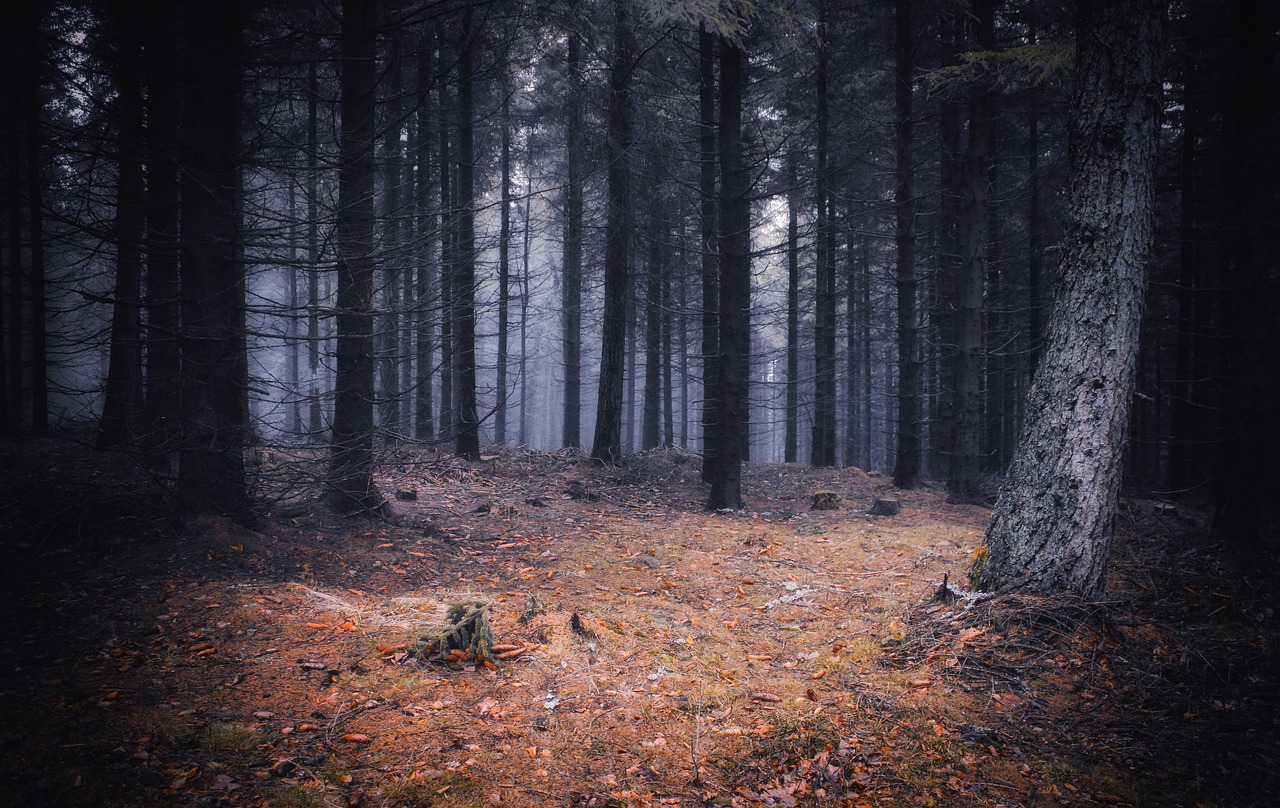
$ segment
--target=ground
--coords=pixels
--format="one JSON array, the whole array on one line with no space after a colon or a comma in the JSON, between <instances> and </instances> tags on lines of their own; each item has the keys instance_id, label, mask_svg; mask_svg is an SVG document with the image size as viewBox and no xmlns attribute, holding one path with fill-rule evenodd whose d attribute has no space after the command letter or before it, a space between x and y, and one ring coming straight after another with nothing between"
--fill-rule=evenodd
<instances>
[{"instance_id":1,"label":"ground","mask_svg":"<svg viewBox=\"0 0 1280 808\"><path fill-rule=\"evenodd\" d=\"M619 467L599 468L577 454L504 451L475 464L412 448L383 456L379 483L396 507L388 521L334 517L316 506L318 457L301 449L258 449L251 470L263 515L253 530L212 517L175 525L153 469L61 439L5 444L0 528L10 581L0 659L0 800L25 806L792 806L1268 805L1276 799L1280 691L1276 662L1275 577L1268 564L1242 567L1204 537L1204 514L1157 500L1126 499L1107 600L1088 604L1021 597L939 598L944 580L961 589L987 517L984 508L948 505L940 492L896 492L887 479L857 471L755 463L745 473L746 513L705 513L697 455L674 449L635 456ZM440 662L418 641L442 627L448 606L468 599L482 604L493 632L494 662ZM898 499L902 512L887 518L866 513L877 498ZM810 510L817 491L836 492L836 509Z\"/></svg>"}]
</instances>

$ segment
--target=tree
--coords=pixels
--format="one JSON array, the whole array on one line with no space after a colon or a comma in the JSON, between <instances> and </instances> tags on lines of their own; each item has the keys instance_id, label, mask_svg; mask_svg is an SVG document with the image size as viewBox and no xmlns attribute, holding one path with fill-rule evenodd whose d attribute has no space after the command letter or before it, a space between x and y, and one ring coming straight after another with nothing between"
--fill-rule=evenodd
<instances>
[{"instance_id":1,"label":"tree","mask_svg":"<svg viewBox=\"0 0 1280 808\"><path fill-rule=\"evenodd\" d=\"M913 183L913 119L914 45L912 19L913 0L895 0L895 39L896 183L894 204L896 217L895 237L897 249L896 266L898 369L899 374L897 447L893 477L894 485L906 489L916 488L921 482L922 449L921 434L923 413L922 400L923 366L919 344L918 313L918 278L915 264L916 212Z\"/></svg>"},{"instance_id":2,"label":"tree","mask_svg":"<svg viewBox=\"0 0 1280 808\"><path fill-rule=\"evenodd\" d=\"M740 45L722 37L720 43L720 91L718 149L720 170L720 240L719 309L715 439L716 443L707 507L711 510L742 508L741 478L746 412L749 408L750 274L751 241L750 222L750 180L744 161L742 110L746 81L746 54Z\"/></svg>"},{"instance_id":3,"label":"tree","mask_svg":"<svg viewBox=\"0 0 1280 808\"><path fill-rule=\"evenodd\" d=\"M204 1L183 8L186 40L202 42L201 46L188 48L182 73L183 91L182 196L180 254L181 265L182 439L178 485L178 498L189 511L226 514L238 519L247 516L247 496L243 460L247 431L244 301L244 271L239 251L240 211L240 81L243 11L239 3Z\"/></svg>"},{"instance_id":4,"label":"tree","mask_svg":"<svg viewBox=\"0 0 1280 808\"><path fill-rule=\"evenodd\" d=\"M373 479L374 387L373 324L372 304L374 271L374 120L376 85L376 3L347 1L343 6L341 24L341 103L340 161L338 169L339 206L335 231L337 258L336 370L329 506L339 512L379 512L385 507Z\"/></svg>"},{"instance_id":5,"label":"tree","mask_svg":"<svg viewBox=\"0 0 1280 808\"><path fill-rule=\"evenodd\" d=\"M455 449L457 456L469 460L479 460L479 421L476 386L475 297L476 275L475 198L474 89L474 57L475 35L471 5L463 9L460 36L462 42L457 65L458 83L458 149L457 202L458 216L456 268L453 289L453 310L458 404Z\"/></svg>"},{"instance_id":6,"label":"tree","mask_svg":"<svg viewBox=\"0 0 1280 808\"><path fill-rule=\"evenodd\" d=\"M819 0L816 82L816 124L817 128L815 193L816 199L816 279L814 345L815 386L811 452L811 464L815 467L830 467L835 465L836 453L836 316L837 302L835 252L835 231L831 221L829 133L830 129L828 99L828 40L831 36L828 26L825 0Z\"/></svg>"},{"instance_id":7,"label":"tree","mask_svg":"<svg viewBox=\"0 0 1280 808\"><path fill-rule=\"evenodd\" d=\"M1070 118L1069 175L1065 198L1063 247L1054 304L1028 404L1026 423L987 530L984 550L970 572L972 586L982 589L1074 592L1092 598L1103 591L1113 535L1143 309L1148 256L1152 241L1154 184L1164 3L1157 0L1081 0L1077 10L1076 85Z\"/></svg>"},{"instance_id":8,"label":"tree","mask_svg":"<svg viewBox=\"0 0 1280 808\"><path fill-rule=\"evenodd\" d=\"M610 70L610 90L606 149L608 190L604 280L605 303L597 407L597 417L591 454L593 459L607 463L617 462L622 456L621 425L622 421L627 314L630 281L629 258L632 238L631 179L629 158L632 136L630 77L633 67L631 21L627 7L630 0L615 0L615 35L613 61Z\"/></svg>"},{"instance_id":9,"label":"tree","mask_svg":"<svg viewBox=\"0 0 1280 808\"><path fill-rule=\"evenodd\" d=\"M565 202L561 284L561 313L564 389L562 445L568 448L581 447L582 277L583 249L583 189L585 165L582 129L583 121L583 79L582 40L578 32L569 32L566 70L568 74L568 87L565 105L565 147L566 157Z\"/></svg>"}]
</instances>

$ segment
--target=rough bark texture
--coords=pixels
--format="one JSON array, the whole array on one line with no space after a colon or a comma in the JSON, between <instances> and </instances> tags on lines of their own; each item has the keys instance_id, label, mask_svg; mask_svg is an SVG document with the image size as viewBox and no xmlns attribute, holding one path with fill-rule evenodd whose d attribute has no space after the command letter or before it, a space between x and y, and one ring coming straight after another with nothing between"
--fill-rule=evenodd
<instances>
[{"instance_id":1,"label":"rough bark texture","mask_svg":"<svg viewBox=\"0 0 1280 808\"><path fill-rule=\"evenodd\" d=\"M971 584L978 589L1017 589L1040 592L1073 591L1088 598L1102 593L1110 553L1133 386L1153 218L1152 206L1160 88L1158 66L1164 4L1155 0L1091 0L1080 3L1077 38L1076 91L1072 111L1062 259L1054 306L1039 367L1030 393L1027 421L986 535L986 546L971 572Z\"/></svg>"},{"instance_id":2,"label":"rough bark texture","mask_svg":"<svg viewBox=\"0 0 1280 808\"><path fill-rule=\"evenodd\" d=\"M837 300L834 239L829 204L830 162L829 147L828 73L826 3L819 3L816 78L816 125L817 129L815 199L816 214L815 255L814 367L815 371L811 456L811 465L815 467L833 467L836 460L836 318Z\"/></svg>"},{"instance_id":3,"label":"rough bark texture","mask_svg":"<svg viewBox=\"0 0 1280 808\"><path fill-rule=\"evenodd\" d=\"M346 3L342 15L341 118L339 181L339 206L336 229L337 271L337 363L329 503L336 511L377 511L384 506L372 478L374 366L372 324L374 211L374 102L375 98L376 12L372 3Z\"/></svg>"},{"instance_id":4,"label":"rough bark texture","mask_svg":"<svg viewBox=\"0 0 1280 808\"><path fill-rule=\"evenodd\" d=\"M704 482L710 482L714 466L717 441L715 434L719 417L717 400L718 370L715 359L718 353L719 271L716 241L718 229L716 201L716 168L715 39L703 26L699 33L698 79L699 83L699 209L702 307L701 330L701 350L703 377L702 428L703 463L701 476Z\"/></svg>"},{"instance_id":5,"label":"rough bark texture","mask_svg":"<svg viewBox=\"0 0 1280 808\"><path fill-rule=\"evenodd\" d=\"M467 7L463 13L460 39L464 43L458 62L459 114L458 175L458 258L454 297L458 410L455 452L459 457L470 460L479 460L479 421L476 382L476 322L475 299L477 253L475 231L475 167L473 88L473 53L474 43L471 8Z\"/></svg>"}]
</instances>

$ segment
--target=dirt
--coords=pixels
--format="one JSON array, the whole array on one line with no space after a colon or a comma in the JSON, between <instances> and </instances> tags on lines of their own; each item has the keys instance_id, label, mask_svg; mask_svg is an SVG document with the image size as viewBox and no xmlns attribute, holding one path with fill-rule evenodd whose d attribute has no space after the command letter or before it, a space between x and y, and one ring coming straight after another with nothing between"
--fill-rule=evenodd
<instances>
[{"instance_id":1,"label":"dirt","mask_svg":"<svg viewBox=\"0 0 1280 808\"><path fill-rule=\"evenodd\" d=\"M1021 597L937 599L944 578L960 588L988 515L981 507L948 505L939 491L895 491L886 479L858 471L757 463L745 474L746 513L705 513L696 454L664 449L603 469L574 454L502 450L474 465L432 452L401 448L381 458L379 484L389 497L401 492L389 521L333 517L314 504L322 458L305 449L260 449L251 468L262 517L253 530L211 517L177 526L154 477L122 456L90 452L64 440L5 446L0 524L11 580L0 651L0 789L6 804L77 806L315 806L1266 805L1275 799L1280 688L1275 662L1274 575L1263 564L1242 568L1206 539L1203 512L1138 498L1125 503L1108 598L1100 604ZM487 603L496 659L443 662L414 651L441 625L449 605L466 600ZM839 495L835 510L810 510L818 490ZM900 502L894 517L867 513L877 498Z\"/></svg>"}]
</instances>

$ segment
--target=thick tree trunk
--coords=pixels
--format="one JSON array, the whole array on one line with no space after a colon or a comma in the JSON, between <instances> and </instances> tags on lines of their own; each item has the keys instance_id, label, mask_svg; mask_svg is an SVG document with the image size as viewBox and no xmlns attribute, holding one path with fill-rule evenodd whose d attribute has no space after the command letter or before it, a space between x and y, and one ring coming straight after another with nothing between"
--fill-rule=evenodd
<instances>
[{"instance_id":1,"label":"thick tree trunk","mask_svg":"<svg viewBox=\"0 0 1280 808\"><path fill-rule=\"evenodd\" d=\"M1030 394L1027 421L986 534L986 546L971 570L971 584L980 589L1075 592L1093 598L1103 591L1113 535L1152 234L1154 173L1160 103L1159 62L1165 4L1156 0L1083 0L1078 9L1076 89L1070 120L1069 179L1065 195L1063 256L1044 349Z\"/></svg>"},{"instance_id":2,"label":"thick tree trunk","mask_svg":"<svg viewBox=\"0 0 1280 808\"><path fill-rule=\"evenodd\" d=\"M632 232L630 189L629 153L632 138L629 81L632 65L631 24L627 10L628 0L615 0L615 44L610 76L610 94L606 157L608 161L608 192L604 278L604 315L596 422L591 456L599 462L614 463L622 458L622 425L627 313L629 293L629 256Z\"/></svg>"},{"instance_id":3,"label":"thick tree trunk","mask_svg":"<svg viewBox=\"0 0 1280 808\"><path fill-rule=\"evenodd\" d=\"M897 444L893 477L894 485L909 490L921 483L922 449L921 433L923 417L922 394L923 368L919 343L918 314L918 279L915 264L916 231L915 226L916 203L913 186L913 85L914 77L912 14L914 6L912 0L895 0L896 41L895 46L896 170L897 181L895 196L898 380Z\"/></svg>"},{"instance_id":4,"label":"thick tree trunk","mask_svg":"<svg viewBox=\"0 0 1280 808\"><path fill-rule=\"evenodd\" d=\"M247 438L246 377L244 334L244 275L238 248L240 223L238 197L240 185L239 133L241 17L238 3L199 2L186 8L187 41L201 40L201 47L187 49L184 72L184 135L181 237L182 360L183 438L178 485L179 499L189 511L227 514L237 519L247 517L247 499L242 452Z\"/></svg>"},{"instance_id":5,"label":"thick tree trunk","mask_svg":"<svg viewBox=\"0 0 1280 808\"><path fill-rule=\"evenodd\" d=\"M308 424L311 440L320 440L324 431L323 410L320 391L322 342L320 327L320 275L319 198L320 188L318 114L319 99L317 65L313 60L308 67L307 212L308 271L307 276L307 323L308 367L311 374L309 401Z\"/></svg>"},{"instance_id":6,"label":"thick tree trunk","mask_svg":"<svg viewBox=\"0 0 1280 808\"><path fill-rule=\"evenodd\" d=\"M746 55L738 45L722 40L720 44L720 60L719 151L721 175L720 214L721 231L720 250L717 411L719 416L715 434L717 440L707 505L709 510L742 509L741 475L749 399L750 301L750 219L749 178L744 162L741 119L746 80Z\"/></svg>"},{"instance_id":7,"label":"thick tree trunk","mask_svg":"<svg viewBox=\"0 0 1280 808\"><path fill-rule=\"evenodd\" d=\"M374 389L373 322L372 304L375 263L373 252L374 230L374 120L376 85L376 10L373 0L347 3L343 6L341 44L341 116L339 180L339 206L335 231L337 258L337 363L329 503L337 511L379 513L385 506L373 480Z\"/></svg>"}]
</instances>

